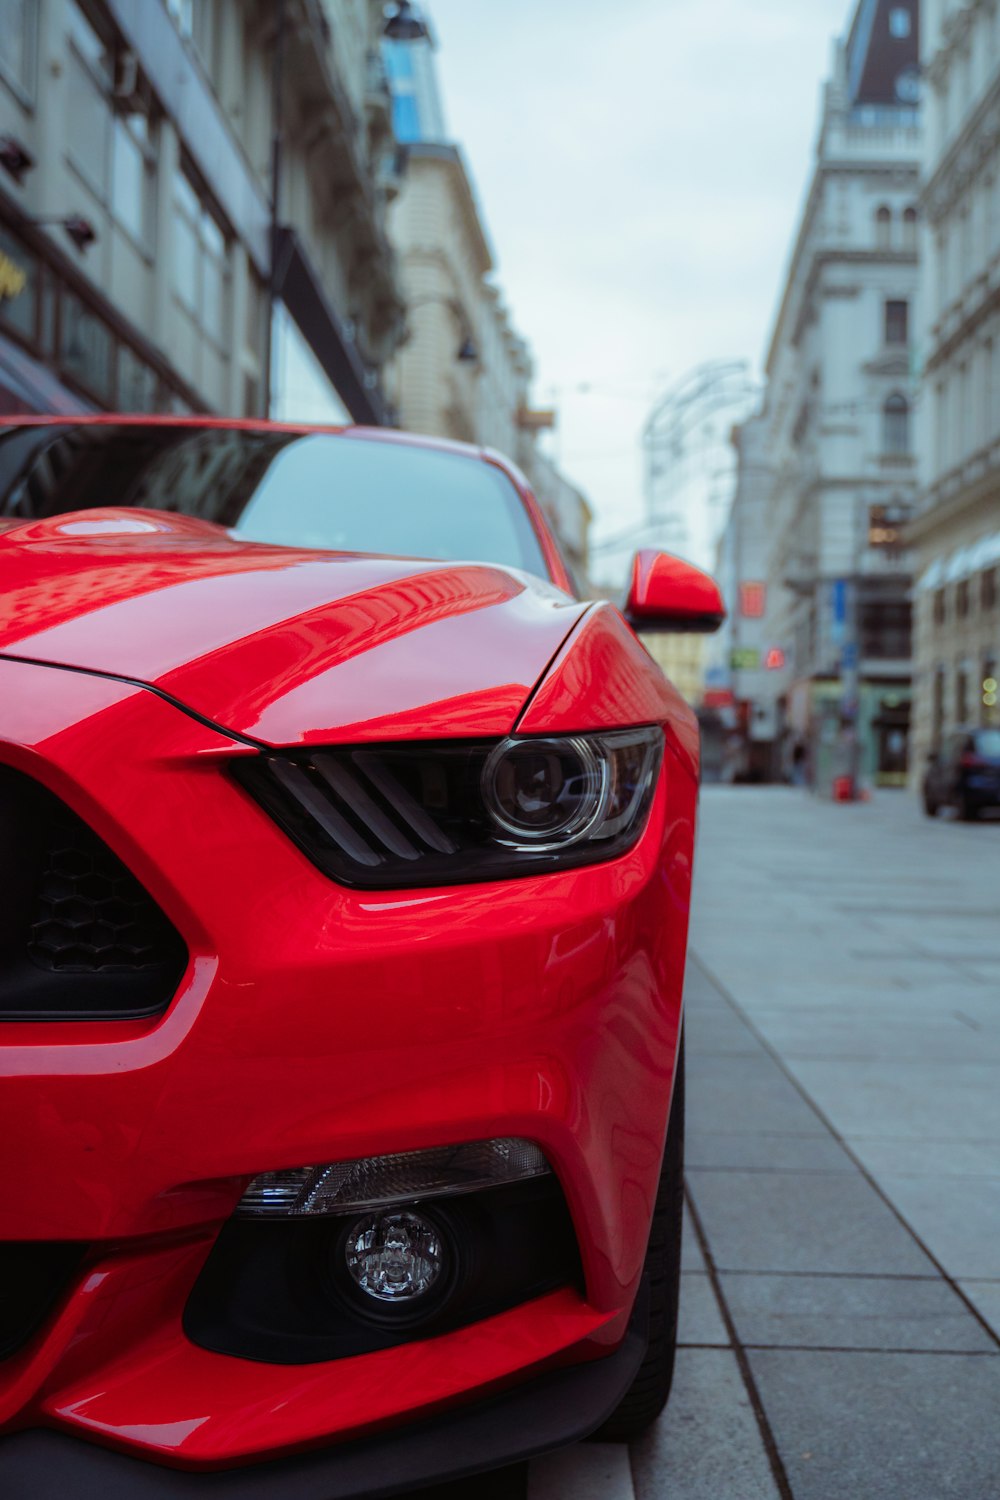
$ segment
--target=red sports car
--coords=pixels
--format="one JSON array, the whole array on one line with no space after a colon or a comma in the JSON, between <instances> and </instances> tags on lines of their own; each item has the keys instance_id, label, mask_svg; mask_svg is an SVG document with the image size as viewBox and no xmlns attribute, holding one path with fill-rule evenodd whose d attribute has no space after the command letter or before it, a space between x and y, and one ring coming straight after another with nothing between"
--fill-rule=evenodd
<instances>
[{"instance_id":1,"label":"red sports car","mask_svg":"<svg viewBox=\"0 0 1000 1500\"><path fill-rule=\"evenodd\" d=\"M555 541L521 476L495 454L381 431L312 429L215 420L26 419L0 426L0 1454L0 1494L311 1500L390 1494L521 1458L593 1432L628 1438L656 1417L670 1389L678 1288L682 1137L681 1007L698 773L696 720L630 627L714 628L723 612L715 584L676 559L639 553L625 610L578 600Z\"/></svg>"}]
</instances>

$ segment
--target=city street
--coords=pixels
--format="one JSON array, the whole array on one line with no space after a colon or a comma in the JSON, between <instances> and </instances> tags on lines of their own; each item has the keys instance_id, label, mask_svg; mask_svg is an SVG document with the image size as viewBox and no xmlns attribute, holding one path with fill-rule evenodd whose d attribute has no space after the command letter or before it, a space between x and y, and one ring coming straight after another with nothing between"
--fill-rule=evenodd
<instances>
[{"instance_id":1,"label":"city street","mask_svg":"<svg viewBox=\"0 0 1000 1500\"><path fill-rule=\"evenodd\" d=\"M677 1376L670 1408L654 1433L630 1452L586 1444L495 1479L492 1494L541 1500L844 1500L986 1500L1000 1493L1000 955L1000 822L929 821L906 792L884 792L869 804L831 805L796 789L707 787L703 794L688 996L688 1221Z\"/></svg>"}]
</instances>

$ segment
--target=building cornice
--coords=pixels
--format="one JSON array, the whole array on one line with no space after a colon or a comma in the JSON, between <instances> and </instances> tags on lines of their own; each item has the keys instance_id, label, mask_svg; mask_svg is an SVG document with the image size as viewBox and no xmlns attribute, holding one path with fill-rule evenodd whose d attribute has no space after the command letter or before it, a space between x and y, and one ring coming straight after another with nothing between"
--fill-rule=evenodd
<instances>
[{"instance_id":1,"label":"building cornice","mask_svg":"<svg viewBox=\"0 0 1000 1500\"><path fill-rule=\"evenodd\" d=\"M940 476L926 492L926 505L906 524L905 537L908 545L924 540L941 528L949 525L984 502L994 498L1000 486L1000 444L991 444L976 453L963 465Z\"/></svg>"},{"instance_id":2,"label":"building cornice","mask_svg":"<svg viewBox=\"0 0 1000 1500\"><path fill-rule=\"evenodd\" d=\"M956 352L974 336L977 330L1000 306L1000 281L988 293L961 316L951 333L936 344L924 362L923 371L927 376L950 360Z\"/></svg>"},{"instance_id":3,"label":"building cornice","mask_svg":"<svg viewBox=\"0 0 1000 1500\"><path fill-rule=\"evenodd\" d=\"M824 178L829 175L888 176L898 179L912 178L915 186L919 180L918 162L880 161L853 162L840 159L827 160L819 159L815 165L792 253L765 362L765 373L771 375L783 332L789 320L796 295L801 292L802 301L795 318L791 344L797 344L801 335L804 308L814 288L816 277L824 265L837 261L862 263L917 264L917 252L876 249L853 250L830 247L810 252L809 243ZM803 269L807 264L808 268L802 281Z\"/></svg>"},{"instance_id":4,"label":"building cornice","mask_svg":"<svg viewBox=\"0 0 1000 1500\"><path fill-rule=\"evenodd\" d=\"M855 250L831 248L815 252L811 259L808 272L801 293L801 301L791 336L791 345L796 346L801 338L813 296L815 295L820 277L827 267L839 265L863 266L878 265L888 265L918 267L918 252L873 249L867 250ZM830 287L823 290L834 295L846 296L854 294L855 289Z\"/></svg>"},{"instance_id":5,"label":"building cornice","mask_svg":"<svg viewBox=\"0 0 1000 1500\"><path fill-rule=\"evenodd\" d=\"M976 175L986 158L1000 146L1000 74L998 74L984 97L972 113L961 133L941 159L925 185L921 197L921 205L928 221L934 226L948 215Z\"/></svg>"},{"instance_id":6,"label":"building cornice","mask_svg":"<svg viewBox=\"0 0 1000 1500\"><path fill-rule=\"evenodd\" d=\"M459 201L467 229L482 263L479 269L481 275L485 275L494 268L494 260L470 177L460 148L452 143L413 142L406 145L407 158L411 161L424 161L440 163L450 175L457 189Z\"/></svg>"}]
</instances>

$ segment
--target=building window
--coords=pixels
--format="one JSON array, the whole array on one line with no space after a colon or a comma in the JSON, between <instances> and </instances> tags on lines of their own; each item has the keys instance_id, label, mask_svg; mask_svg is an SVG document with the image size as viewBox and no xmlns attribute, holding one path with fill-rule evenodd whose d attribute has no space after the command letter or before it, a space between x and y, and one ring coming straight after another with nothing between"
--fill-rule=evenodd
<instances>
[{"instance_id":1,"label":"building window","mask_svg":"<svg viewBox=\"0 0 1000 1500\"><path fill-rule=\"evenodd\" d=\"M933 602L933 621L936 626L943 626L946 620L946 592L944 588L940 588L935 591Z\"/></svg>"},{"instance_id":2,"label":"building window","mask_svg":"<svg viewBox=\"0 0 1000 1500\"><path fill-rule=\"evenodd\" d=\"M204 332L218 345L224 345L228 333L229 301L229 245L225 234L207 202L184 171L176 173L174 192L174 250L173 283L175 294Z\"/></svg>"},{"instance_id":3,"label":"building window","mask_svg":"<svg viewBox=\"0 0 1000 1500\"><path fill-rule=\"evenodd\" d=\"M905 7L893 7L889 13L889 28L890 34L893 38L902 39L908 38L911 34L912 26L912 21L910 13Z\"/></svg>"},{"instance_id":4,"label":"building window","mask_svg":"<svg viewBox=\"0 0 1000 1500\"><path fill-rule=\"evenodd\" d=\"M932 743L935 748L939 747L943 732L945 713L945 672L943 667L939 667L935 670L933 682L932 711Z\"/></svg>"},{"instance_id":5,"label":"building window","mask_svg":"<svg viewBox=\"0 0 1000 1500\"><path fill-rule=\"evenodd\" d=\"M961 580L958 584L956 590L956 619L963 619L968 616L970 600L969 595L969 580Z\"/></svg>"},{"instance_id":6,"label":"building window","mask_svg":"<svg viewBox=\"0 0 1000 1500\"><path fill-rule=\"evenodd\" d=\"M917 249L917 211L913 206L909 206L904 209L902 217L903 231L903 246L904 250L912 252Z\"/></svg>"},{"instance_id":7,"label":"building window","mask_svg":"<svg viewBox=\"0 0 1000 1500\"><path fill-rule=\"evenodd\" d=\"M887 300L884 305L884 337L886 345L906 345L908 341L908 321L909 303L904 300Z\"/></svg>"},{"instance_id":8,"label":"building window","mask_svg":"<svg viewBox=\"0 0 1000 1500\"><path fill-rule=\"evenodd\" d=\"M875 214L876 247L880 249L889 249L891 244L892 224L891 209L883 204L878 207Z\"/></svg>"},{"instance_id":9,"label":"building window","mask_svg":"<svg viewBox=\"0 0 1000 1500\"><path fill-rule=\"evenodd\" d=\"M883 407L883 451L886 455L897 456L909 455L910 450L910 412L909 405L905 397L898 393L894 393L887 398Z\"/></svg>"},{"instance_id":10,"label":"building window","mask_svg":"<svg viewBox=\"0 0 1000 1500\"><path fill-rule=\"evenodd\" d=\"M38 18L39 8L36 0L0 0L0 74L25 102L30 102L34 94Z\"/></svg>"},{"instance_id":11,"label":"building window","mask_svg":"<svg viewBox=\"0 0 1000 1500\"><path fill-rule=\"evenodd\" d=\"M998 568L994 566L983 571L981 578L980 598L981 610L990 611L996 608L998 597Z\"/></svg>"},{"instance_id":12,"label":"building window","mask_svg":"<svg viewBox=\"0 0 1000 1500\"><path fill-rule=\"evenodd\" d=\"M959 667L956 673L956 694L955 698L956 716L956 722L958 726L964 726L969 720L969 679L970 675L968 663L963 662Z\"/></svg>"},{"instance_id":13,"label":"building window","mask_svg":"<svg viewBox=\"0 0 1000 1500\"><path fill-rule=\"evenodd\" d=\"M152 113L152 98L147 82L140 76L130 53L117 56L77 10L72 11L71 45L68 78L72 134L68 153L72 164L120 225L146 250L153 244L156 153L156 134Z\"/></svg>"},{"instance_id":14,"label":"building window","mask_svg":"<svg viewBox=\"0 0 1000 1500\"><path fill-rule=\"evenodd\" d=\"M110 404L113 391L113 337L107 325L74 294L65 291L61 300L61 334L60 361L63 371L104 405Z\"/></svg>"}]
</instances>

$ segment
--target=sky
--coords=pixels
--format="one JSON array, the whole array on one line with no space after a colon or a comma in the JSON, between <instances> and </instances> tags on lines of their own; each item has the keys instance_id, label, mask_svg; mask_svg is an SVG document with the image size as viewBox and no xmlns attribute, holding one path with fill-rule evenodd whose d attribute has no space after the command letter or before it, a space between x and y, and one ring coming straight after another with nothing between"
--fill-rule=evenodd
<instances>
[{"instance_id":1,"label":"sky","mask_svg":"<svg viewBox=\"0 0 1000 1500\"><path fill-rule=\"evenodd\" d=\"M817 128L821 81L828 73L832 38L847 26L848 0L556 0L428 0L448 132L465 150L497 263L495 273L518 329L531 345L536 363L535 404L558 407L559 424L550 449L595 510L594 539L618 533L643 513L640 431L652 402L693 366L714 358L747 359L759 375L809 171ZM709 563L707 531L695 522L689 551Z\"/></svg>"}]
</instances>

